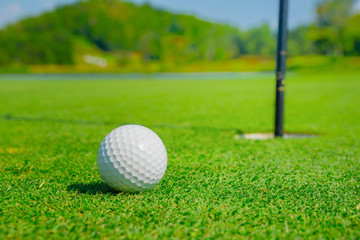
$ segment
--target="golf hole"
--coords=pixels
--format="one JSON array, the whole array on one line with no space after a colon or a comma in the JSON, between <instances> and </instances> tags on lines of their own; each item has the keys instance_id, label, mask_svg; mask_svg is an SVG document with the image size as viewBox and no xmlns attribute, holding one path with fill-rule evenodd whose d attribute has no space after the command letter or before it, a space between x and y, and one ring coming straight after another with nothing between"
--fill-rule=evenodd
<instances>
[{"instance_id":1,"label":"golf hole","mask_svg":"<svg viewBox=\"0 0 360 240\"><path fill-rule=\"evenodd\" d=\"M238 134L233 137L236 139L244 139L257 140L261 140L274 139L275 137L274 133L246 133L242 134ZM284 139L294 139L311 138L315 138L320 136L312 134L293 133L285 133L283 136Z\"/></svg>"}]
</instances>

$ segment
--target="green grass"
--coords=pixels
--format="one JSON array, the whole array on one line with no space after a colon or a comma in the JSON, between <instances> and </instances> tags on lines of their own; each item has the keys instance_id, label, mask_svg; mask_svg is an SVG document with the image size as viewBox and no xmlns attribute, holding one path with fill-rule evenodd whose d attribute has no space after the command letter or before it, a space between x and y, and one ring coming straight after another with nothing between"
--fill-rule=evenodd
<instances>
[{"instance_id":1,"label":"green grass","mask_svg":"<svg viewBox=\"0 0 360 240\"><path fill-rule=\"evenodd\" d=\"M293 74L288 80L286 111L286 128L288 132L320 134L319 138L257 141L234 139L234 135L240 132L271 132L273 127L274 79L183 81L24 81L0 81L0 239L69 238L73 239L166 238L207 238L211 239L250 238L274 239L279 238L360 238L360 140L360 81L358 73L337 74L329 72L320 74ZM163 140L168 150L168 169L162 181L153 190L138 194L115 193L108 191L97 171L96 157L99 144L108 132L124 123L137 123L152 128Z\"/></svg>"}]
</instances>

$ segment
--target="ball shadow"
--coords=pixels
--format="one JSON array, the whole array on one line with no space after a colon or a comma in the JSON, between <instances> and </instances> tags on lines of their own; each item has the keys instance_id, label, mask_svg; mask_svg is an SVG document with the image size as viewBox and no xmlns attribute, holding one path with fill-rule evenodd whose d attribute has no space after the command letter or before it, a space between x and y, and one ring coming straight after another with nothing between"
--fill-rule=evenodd
<instances>
[{"instance_id":1,"label":"ball shadow","mask_svg":"<svg viewBox=\"0 0 360 240\"><path fill-rule=\"evenodd\" d=\"M91 182L89 183L74 183L70 185L67 187L67 191L74 191L83 194L95 195L98 194L109 194L116 195L119 193L114 191L110 188L103 182Z\"/></svg>"}]
</instances>

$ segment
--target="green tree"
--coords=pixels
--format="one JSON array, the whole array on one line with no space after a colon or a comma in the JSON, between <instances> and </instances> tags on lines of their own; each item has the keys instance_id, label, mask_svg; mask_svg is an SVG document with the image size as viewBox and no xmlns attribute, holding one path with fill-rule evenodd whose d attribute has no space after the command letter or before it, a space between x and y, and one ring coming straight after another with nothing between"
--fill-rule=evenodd
<instances>
[{"instance_id":1,"label":"green tree","mask_svg":"<svg viewBox=\"0 0 360 240\"><path fill-rule=\"evenodd\" d=\"M300 26L296 28L289 31L288 48L288 55L290 56L299 55L310 54L314 53L314 44L309 35L309 26Z\"/></svg>"},{"instance_id":2,"label":"green tree","mask_svg":"<svg viewBox=\"0 0 360 240\"><path fill-rule=\"evenodd\" d=\"M245 43L246 41L245 53L249 54L266 55L273 55L275 52L275 45L276 39L268 24L264 24L260 26L259 27L248 30L245 35Z\"/></svg>"},{"instance_id":3,"label":"green tree","mask_svg":"<svg viewBox=\"0 0 360 240\"><path fill-rule=\"evenodd\" d=\"M317 18L315 25L311 29L311 37L319 53L323 54L334 55L344 55L344 49L345 33L346 25L352 14L353 4L354 6L354 0L322 0L318 5L316 9Z\"/></svg>"},{"instance_id":4,"label":"green tree","mask_svg":"<svg viewBox=\"0 0 360 240\"><path fill-rule=\"evenodd\" d=\"M357 14L350 18L348 22L347 23L344 35L344 53L348 55L360 55L360 14Z\"/></svg>"}]
</instances>

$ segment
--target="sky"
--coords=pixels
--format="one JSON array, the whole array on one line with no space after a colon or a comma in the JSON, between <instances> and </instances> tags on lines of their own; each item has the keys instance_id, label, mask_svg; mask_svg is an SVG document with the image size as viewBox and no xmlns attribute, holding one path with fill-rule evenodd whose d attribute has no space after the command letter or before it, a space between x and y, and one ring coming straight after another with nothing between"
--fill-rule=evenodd
<instances>
[{"instance_id":1,"label":"sky","mask_svg":"<svg viewBox=\"0 0 360 240\"><path fill-rule=\"evenodd\" d=\"M166 9L178 13L184 13L198 16L203 19L213 21L230 24L239 28L246 29L266 23L268 23L274 30L277 26L278 4L279 0L127 0L137 4L141 4L146 2L156 7ZM78 0L0 0L0 27L30 15L35 15L52 9L58 5L75 2ZM293 28L299 25L310 23L314 18L314 13L315 5L320 0L289 0L289 27ZM360 11L360 0L357 0L356 9Z\"/></svg>"}]
</instances>

